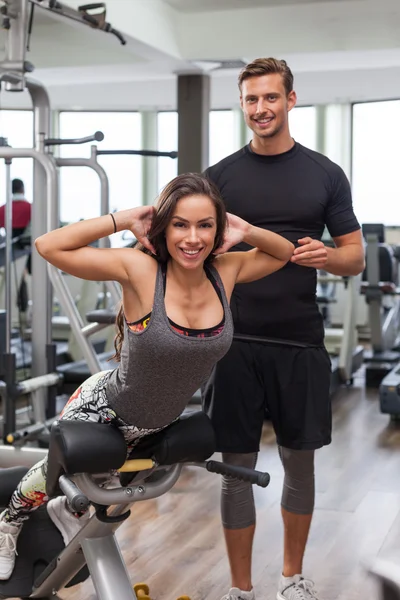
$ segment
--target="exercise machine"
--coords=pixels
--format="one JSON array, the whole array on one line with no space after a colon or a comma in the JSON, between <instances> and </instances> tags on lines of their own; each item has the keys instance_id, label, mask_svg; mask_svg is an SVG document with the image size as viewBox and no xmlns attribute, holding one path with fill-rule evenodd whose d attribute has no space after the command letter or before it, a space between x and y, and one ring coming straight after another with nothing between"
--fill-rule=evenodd
<instances>
[{"instance_id":1,"label":"exercise machine","mask_svg":"<svg viewBox=\"0 0 400 600\"><path fill-rule=\"evenodd\" d=\"M379 391L380 409L382 413L390 415L392 419L396 421L400 419L400 362L384 377L379 386Z\"/></svg>"},{"instance_id":2,"label":"exercise machine","mask_svg":"<svg viewBox=\"0 0 400 600\"><path fill-rule=\"evenodd\" d=\"M394 249L384 242L384 227L380 224L365 224L362 229L367 243L366 254L366 267L362 289L368 305L370 333L371 350L365 353L366 369L366 386L379 386L382 380L400 361L400 288L398 288L398 258Z\"/></svg>"},{"instance_id":3,"label":"exercise machine","mask_svg":"<svg viewBox=\"0 0 400 600\"><path fill-rule=\"evenodd\" d=\"M344 286L344 303L342 315L343 327L328 327L325 320L324 337L324 344L331 358L332 370L330 391L332 396L341 385L352 385L354 373L363 365L364 348L358 342L356 322L356 314L357 300L360 288L361 276L341 277L319 272L318 279L320 290L317 300L320 305L324 298L321 294L322 286ZM326 308L335 299L331 293L326 300Z\"/></svg>"},{"instance_id":4,"label":"exercise machine","mask_svg":"<svg viewBox=\"0 0 400 600\"><path fill-rule=\"evenodd\" d=\"M74 586L91 576L99 600L137 600L143 587L137 585L138 597L133 589L114 534L130 514L130 507L136 502L158 497L170 490L179 478L183 465L190 465L205 468L210 472L234 477L264 487L269 485L269 474L208 460L215 451L215 438L210 419L202 412L195 412L182 417L164 430L141 440L126 462L126 445L121 432L111 425L74 421L58 421L53 426L51 432L47 481L47 493L50 498L60 494L65 495L72 510L79 513L92 506L93 514L83 528L65 548L60 534L49 519L45 508L39 508L25 524L19 538L15 569L9 581L0 581L0 598L29 598L54 599L62 588ZM12 467L0 472L0 504L5 506L26 469L19 467ZM120 479L109 475L116 470Z\"/></svg>"},{"instance_id":5,"label":"exercise machine","mask_svg":"<svg viewBox=\"0 0 400 600\"><path fill-rule=\"evenodd\" d=\"M6 161L6 230L10 233L12 224L10 167L11 160L19 158L32 158L34 162L34 186L31 235L34 240L45 232L59 227L58 187L57 161L48 149L64 141L52 139L50 133L50 103L46 89L28 75L34 70L34 66L25 58L33 21L34 10L45 10L59 18L71 19L84 26L98 29L117 36L123 45L126 41L105 19L106 12L104 3L81 7L77 11L53 0L2 0L1 15L3 26L7 33L6 38L5 58L0 64L0 81L1 91L21 92L26 89L31 97L34 116L34 148L10 148L5 139L0 140L0 157ZM11 307L10 286L6 284L5 338L1 360L3 376L0 387L4 417L3 422L3 435L4 441L15 432L16 422L15 402L17 393L35 394L35 405L40 415L40 423L55 415L55 400L62 377L56 370L56 347L52 339L52 325L53 289L57 297L69 297L69 301L73 304L60 272L45 263L37 253L32 251L32 274L34 281L32 289L32 359L30 379L17 384L15 377L16 369L16 358L11 346ZM5 244L5 271L6 281L11 282L11 238L7 234ZM84 337L84 351L92 361L92 369L98 370L98 362L94 358L94 351ZM75 311L72 316L74 326L83 328ZM2 464L2 454L5 447L0 446L0 467ZM39 415L35 414L35 426L39 426Z\"/></svg>"}]
</instances>

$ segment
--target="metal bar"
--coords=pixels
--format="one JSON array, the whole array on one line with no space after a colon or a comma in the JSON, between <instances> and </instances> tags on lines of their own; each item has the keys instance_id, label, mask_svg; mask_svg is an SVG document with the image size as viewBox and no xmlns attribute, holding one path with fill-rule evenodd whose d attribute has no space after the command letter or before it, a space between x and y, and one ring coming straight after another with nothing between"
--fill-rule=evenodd
<instances>
[{"instance_id":1,"label":"metal bar","mask_svg":"<svg viewBox=\"0 0 400 600\"><path fill-rule=\"evenodd\" d=\"M172 159L175 159L179 156L177 151L166 152L146 150L98 150L96 155L136 155L148 157L168 157Z\"/></svg>"},{"instance_id":2,"label":"metal bar","mask_svg":"<svg viewBox=\"0 0 400 600\"><path fill-rule=\"evenodd\" d=\"M48 263L48 270L50 278L53 284L54 289L63 309L67 315L72 330L78 341L79 339L80 348L89 368L90 374L95 374L101 370L101 365L97 356L91 344L82 333L84 326L82 319L75 305L70 291L64 281L58 268Z\"/></svg>"},{"instance_id":3,"label":"metal bar","mask_svg":"<svg viewBox=\"0 0 400 600\"><path fill-rule=\"evenodd\" d=\"M105 215L109 213L109 183L106 171L96 160L96 146L91 146L91 156L89 159L85 158L57 158L56 161L58 167L66 167L70 166L75 167L87 167L93 169L99 177L100 181L100 214ZM99 240L99 247L107 247L107 238Z\"/></svg>"},{"instance_id":4,"label":"metal bar","mask_svg":"<svg viewBox=\"0 0 400 600\"><path fill-rule=\"evenodd\" d=\"M384 342L382 334L382 322L381 315L382 293L379 287L380 276L379 271L379 244L377 234L366 234L367 247L366 249L367 279L369 284L367 292L368 307L369 313L369 323L371 334L371 345L374 352L381 352L386 349L384 346Z\"/></svg>"},{"instance_id":5,"label":"metal bar","mask_svg":"<svg viewBox=\"0 0 400 600\"><path fill-rule=\"evenodd\" d=\"M92 502L107 506L118 504L125 504L155 498L160 496L170 490L179 478L182 467L182 464L177 464L172 466L164 478L160 481L156 483L146 483L133 487L106 489L99 488L87 474L75 474L72 478L76 483L78 487L89 499Z\"/></svg>"},{"instance_id":6,"label":"metal bar","mask_svg":"<svg viewBox=\"0 0 400 600\"><path fill-rule=\"evenodd\" d=\"M34 164L34 201L32 207L32 220L31 225L32 241L48 231L49 226L48 217L49 207L52 207L52 225L50 229L58 226L58 176L53 157L44 154L43 138L50 136L50 122L51 114L49 97L46 90L40 82L30 78L26 78L26 86L31 97L34 113L34 146L36 151L47 158L48 170L36 160ZM52 319L53 299L51 285L48 275L46 263L34 249L32 255L32 272L36 284L32 287L32 368L31 373L33 377L44 375L48 372L48 367L45 349L52 341ZM44 407L47 402L47 390L37 391L36 401L42 403Z\"/></svg>"},{"instance_id":7,"label":"metal bar","mask_svg":"<svg viewBox=\"0 0 400 600\"><path fill-rule=\"evenodd\" d=\"M109 326L109 324L97 323L98 322L93 323L93 322L83 327L81 331L83 335L87 338L91 336L100 331L101 331Z\"/></svg>"},{"instance_id":8,"label":"metal bar","mask_svg":"<svg viewBox=\"0 0 400 600\"><path fill-rule=\"evenodd\" d=\"M6 175L6 197L5 220L6 239L5 250L5 299L6 321L5 325L6 329L5 344L5 353L10 353L11 343L12 313L12 280L11 276L12 272L12 201L11 178L11 160L9 159L5 161Z\"/></svg>"},{"instance_id":9,"label":"metal bar","mask_svg":"<svg viewBox=\"0 0 400 600\"><path fill-rule=\"evenodd\" d=\"M351 380L353 372L353 351L357 344L356 330L357 308L357 302L361 278L361 275L349 277L347 284L347 297L344 305L343 326L343 333L340 346L340 350L338 362L338 367L342 382L346 383Z\"/></svg>"},{"instance_id":10,"label":"metal bar","mask_svg":"<svg viewBox=\"0 0 400 600\"><path fill-rule=\"evenodd\" d=\"M26 416L27 419L31 420L32 416L32 408L31 406L27 406L18 409L15 411L17 419ZM4 386L4 382L0 380L0 397L4 396L3 395L3 392L2 387ZM4 417L0 415L0 428L4 420Z\"/></svg>"},{"instance_id":11,"label":"metal bar","mask_svg":"<svg viewBox=\"0 0 400 600\"><path fill-rule=\"evenodd\" d=\"M51 373L44 375L29 379L23 381L18 383L18 391L22 394L26 394L31 393L41 388L56 385L62 381L63 377L61 374L55 373Z\"/></svg>"},{"instance_id":12,"label":"metal bar","mask_svg":"<svg viewBox=\"0 0 400 600\"><path fill-rule=\"evenodd\" d=\"M57 564L55 569L50 571L46 578L39 584L34 583L33 591L29 598L48 598L53 597L53 591L62 589L85 564L85 558L81 550L84 539L93 539L97 540L102 537L111 535L121 526L122 522L112 523L104 523L99 521L94 514L89 521L78 533L70 543L60 554L57 558ZM111 509L111 516L118 516L128 508L119 506Z\"/></svg>"},{"instance_id":13,"label":"metal bar","mask_svg":"<svg viewBox=\"0 0 400 600\"><path fill-rule=\"evenodd\" d=\"M53 4L48 0L28 0L33 4L53 14L66 18L68 18L83 25L103 31L107 33L111 33L117 37L123 46L126 44L125 39L120 32L111 27L110 23L104 23L104 25L98 25L94 18L87 15L84 15L80 12L63 4L57 0L56 6L54 7L50 4Z\"/></svg>"},{"instance_id":14,"label":"metal bar","mask_svg":"<svg viewBox=\"0 0 400 600\"><path fill-rule=\"evenodd\" d=\"M109 205L109 182L107 174L105 170L97 161L97 145L91 145L91 156L89 159L85 158L57 158L56 162L59 167L78 166L85 166L94 170L100 178L100 214L104 215L108 214L110 210ZM119 304L121 297L121 293L116 282L105 282L105 286L109 291L115 305ZM110 246L108 238L103 238L99 240L99 248Z\"/></svg>"},{"instance_id":15,"label":"metal bar","mask_svg":"<svg viewBox=\"0 0 400 600\"><path fill-rule=\"evenodd\" d=\"M103 141L105 135L100 131L96 131L93 135L80 138L70 138L66 139L60 138L49 138L45 140L45 146L60 145L77 145L87 143L93 141Z\"/></svg>"},{"instance_id":16,"label":"metal bar","mask_svg":"<svg viewBox=\"0 0 400 600\"><path fill-rule=\"evenodd\" d=\"M98 600L113 600L116 598L127 600L137 600L136 594L133 590L128 573L119 548L114 535L91 539L82 539L82 548L92 579Z\"/></svg>"},{"instance_id":17,"label":"metal bar","mask_svg":"<svg viewBox=\"0 0 400 600\"><path fill-rule=\"evenodd\" d=\"M18 448L11 446L0 446L0 467L5 468L17 466L25 466L29 468L47 456L47 450L27 447Z\"/></svg>"},{"instance_id":18,"label":"metal bar","mask_svg":"<svg viewBox=\"0 0 400 600\"><path fill-rule=\"evenodd\" d=\"M12 62L11 63L15 61L24 63L25 59L27 30L28 14L28 0L17 0L16 9L16 18L11 17L10 22L10 28L6 40L6 56L4 60ZM25 79L22 73L19 83L8 83L6 86L6 90L11 91L22 91L25 86Z\"/></svg>"}]
</instances>

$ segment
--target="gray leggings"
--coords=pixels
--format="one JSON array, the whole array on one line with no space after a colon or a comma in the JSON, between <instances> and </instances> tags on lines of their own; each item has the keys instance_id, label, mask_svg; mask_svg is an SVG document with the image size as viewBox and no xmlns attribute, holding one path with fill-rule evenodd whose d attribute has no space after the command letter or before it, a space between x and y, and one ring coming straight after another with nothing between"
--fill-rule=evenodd
<instances>
[{"instance_id":1,"label":"gray leggings","mask_svg":"<svg viewBox=\"0 0 400 600\"><path fill-rule=\"evenodd\" d=\"M291 513L305 515L312 514L314 506L315 491L314 476L314 450L294 450L278 446L279 453L285 473L281 504L284 509ZM255 524L255 509L253 491L251 484L227 477L223 477L222 486L221 504L222 524L227 529L242 529ZM223 453L223 461L230 464L244 466L250 468L255 468L257 460L257 453L239 454Z\"/></svg>"}]
</instances>

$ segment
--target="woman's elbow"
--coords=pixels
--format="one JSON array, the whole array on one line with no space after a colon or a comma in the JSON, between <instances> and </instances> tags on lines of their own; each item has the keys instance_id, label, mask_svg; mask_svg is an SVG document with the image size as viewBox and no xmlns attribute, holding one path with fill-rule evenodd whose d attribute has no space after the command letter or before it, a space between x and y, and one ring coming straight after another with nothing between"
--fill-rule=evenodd
<instances>
[{"instance_id":1,"label":"woman's elbow","mask_svg":"<svg viewBox=\"0 0 400 600\"><path fill-rule=\"evenodd\" d=\"M291 257L292 258L295 247L294 244L290 243L284 255L281 259L285 264L290 261Z\"/></svg>"},{"instance_id":2,"label":"woman's elbow","mask_svg":"<svg viewBox=\"0 0 400 600\"><path fill-rule=\"evenodd\" d=\"M46 258L49 256L50 250L48 243L46 241L46 235L43 235L37 238L36 238L34 243L36 249L40 256L44 257L42 258Z\"/></svg>"}]
</instances>

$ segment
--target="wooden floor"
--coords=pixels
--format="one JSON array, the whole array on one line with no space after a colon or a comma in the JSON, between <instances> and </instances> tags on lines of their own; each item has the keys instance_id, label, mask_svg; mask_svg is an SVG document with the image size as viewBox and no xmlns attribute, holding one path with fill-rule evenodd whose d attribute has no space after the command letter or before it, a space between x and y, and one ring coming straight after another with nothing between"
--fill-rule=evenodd
<instances>
[{"instance_id":1,"label":"wooden floor","mask_svg":"<svg viewBox=\"0 0 400 600\"><path fill-rule=\"evenodd\" d=\"M316 508L304 566L304 573L315 580L320 600L373 600L378 598L373 583L363 574L362 563L378 556L390 559L400 565L400 425L391 424L387 416L380 414L376 392L365 392L362 379L358 377L352 390L342 390L334 397L334 440L332 445L317 452L316 483L317 487ZM180 594L187 594L194 600L219 600L229 587L229 574L219 517L219 476L194 468L186 468L185 473L171 492L156 500L136 505L129 520L120 529L117 534L132 582L145 581L150 585L150 594L153 600L175 600ZM283 476L271 427L266 423L258 468L270 471L272 484L266 489L255 488L258 522L255 544L253 577L257 600L272 600L276 598L276 585L282 566L282 530L280 514L280 498ZM77 600L96 600L90 580L78 587L61 594L62 599Z\"/></svg>"}]
</instances>

